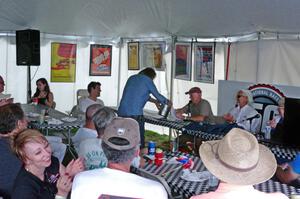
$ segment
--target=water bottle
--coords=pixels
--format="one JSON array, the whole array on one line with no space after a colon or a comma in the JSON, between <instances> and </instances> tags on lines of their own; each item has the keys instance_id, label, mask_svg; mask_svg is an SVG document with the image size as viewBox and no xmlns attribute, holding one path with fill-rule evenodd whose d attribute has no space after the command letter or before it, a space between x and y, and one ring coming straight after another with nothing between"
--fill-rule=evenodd
<instances>
[{"instance_id":1,"label":"water bottle","mask_svg":"<svg viewBox=\"0 0 300 199\"><path fill-rule=\"evenodd\" d=\"M265 139L271 139L271 131L272 129L270 125L266 125L265 130Z\"/></svg>"}]
</instances>

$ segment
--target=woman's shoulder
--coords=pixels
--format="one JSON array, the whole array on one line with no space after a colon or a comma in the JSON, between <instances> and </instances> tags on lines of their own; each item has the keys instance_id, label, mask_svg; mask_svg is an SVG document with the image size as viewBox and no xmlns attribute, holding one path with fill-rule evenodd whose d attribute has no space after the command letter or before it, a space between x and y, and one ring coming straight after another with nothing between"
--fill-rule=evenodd
<instances>
[{"instance_id":1,"label":"woman's shoulder","mask_svg":"<svg viewBox=\"0 0 300 199\"><path fill-rule=\"evenodd\" d=\"M27 171L26 170L24 167L22 167L19 172L15 180L14 187L14 189L20 188L21 187L23 189L27 187L28 188L32 188L41 186L40 185L40 180L38 180L38 178Z\"/></svg>"}]
</instances>

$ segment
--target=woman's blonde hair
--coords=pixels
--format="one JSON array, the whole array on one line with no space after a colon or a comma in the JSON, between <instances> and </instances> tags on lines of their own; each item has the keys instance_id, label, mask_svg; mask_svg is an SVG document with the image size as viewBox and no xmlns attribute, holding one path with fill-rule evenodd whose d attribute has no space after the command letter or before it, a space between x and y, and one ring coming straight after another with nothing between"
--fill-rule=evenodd
<instances>
[{"instance_id":1,"label":"woman's blonde hair","mask_svg":"<svg viewBox=\"0 0 300 199\"><path fill-rule=\"evenodd\" d=\"M38 131L39 130L31 129L25 129L15 136L12 142L11 146L14 153L20 158L24 164L27 158L24 148L25 144L29 142L35 142L39 143L48 142L45 136Z\"/></svg>"}]
</instances>

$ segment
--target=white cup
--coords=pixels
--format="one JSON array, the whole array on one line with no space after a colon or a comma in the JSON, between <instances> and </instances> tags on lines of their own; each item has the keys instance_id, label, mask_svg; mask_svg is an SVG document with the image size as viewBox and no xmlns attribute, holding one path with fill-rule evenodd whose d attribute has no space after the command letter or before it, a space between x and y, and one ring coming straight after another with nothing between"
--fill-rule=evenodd
<instances>
[{"instance_id":1,"label":"white cup","mask_svg":"<svg viewBox=\"0 0 300 199\"><path fill-rule=\"evenodd\" d=\"M271 139L271 130L272 130L271 126L267 125L266 124L265 131L265 139Z\"/></svg>"}]
</instances>

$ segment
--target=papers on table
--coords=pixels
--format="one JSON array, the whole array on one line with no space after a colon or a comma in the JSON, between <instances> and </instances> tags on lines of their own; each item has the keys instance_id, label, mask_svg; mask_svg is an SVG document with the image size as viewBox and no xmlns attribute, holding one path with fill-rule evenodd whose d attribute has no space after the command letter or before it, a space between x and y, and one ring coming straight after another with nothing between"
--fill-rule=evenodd
<instances>
[{"instance_id":1,"label":"papers on table","mask_svg":"<svg viewBox=\"0 0 300 199\"><path fill-rule=\"evenodd\" d=\"M25 115L28 117L38 117L40 114L32 112L30 112Z\"/></svg>"},{"instance_id":2,"label":"papers on table","mask_svg":"<svg viewBox=\"0 0 300 199\"><path fill-rule=\"evenodd\" d=\"M49 119L47 121L49 125L59 125L64 123L60 120L53 118Z\"/></svg>"},{"instance_id":3,"label":"papers on table","mask_svg":"<svg viewBox=\"0 0 300 199\"><path fill-rule=\"evenodd\" d=\"M65 117L61 118L62 121L67 122L73 122L77 120L77 118L71 117Z\"/></svg>"}]
</instances>

